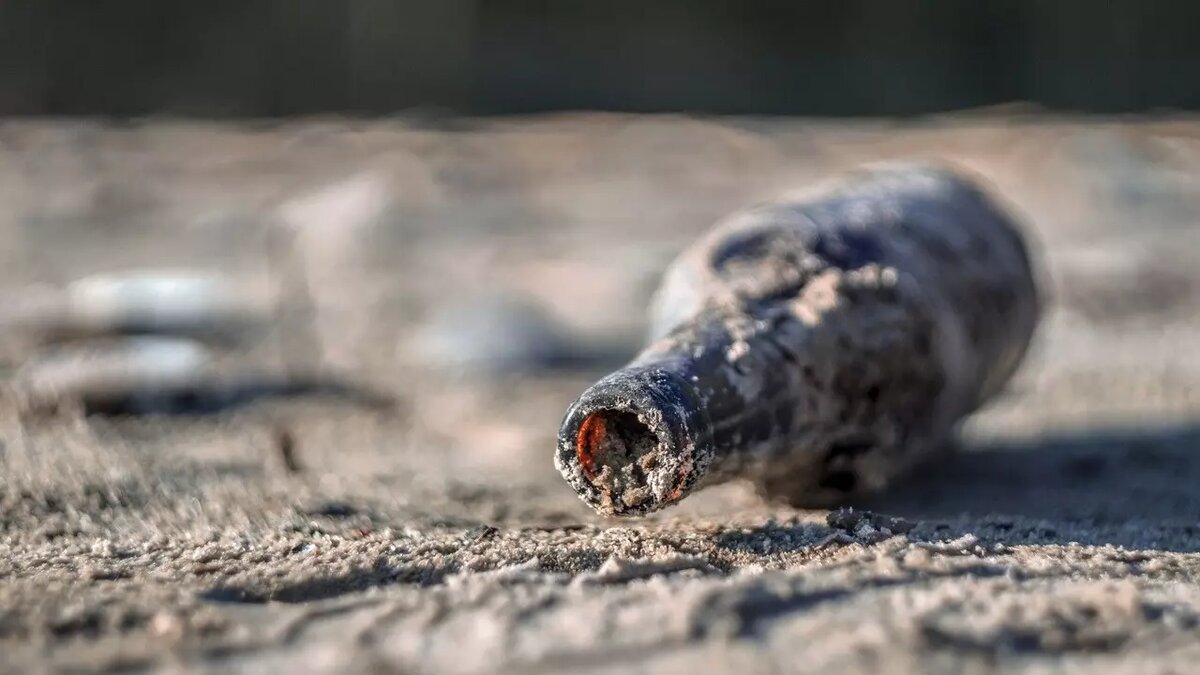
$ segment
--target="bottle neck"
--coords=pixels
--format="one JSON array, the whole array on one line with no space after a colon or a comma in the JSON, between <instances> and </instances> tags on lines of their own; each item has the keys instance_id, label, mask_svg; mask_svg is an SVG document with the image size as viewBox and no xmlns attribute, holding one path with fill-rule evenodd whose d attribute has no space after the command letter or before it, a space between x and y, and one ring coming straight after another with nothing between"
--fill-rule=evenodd
<instances>
[{"instance_id":1,"label":"bottle neck","mask_svg":"<svg viewBox=\"0 0 1200 675\"><path fill-rule=\"evenodd\" d=\"M568 410L559 434L556 465L585 501L605 515L642 515L681 499L699 484L713 460L711 428L703 401L686 372L686 365L677 361L633 364L606 377L587 390Z\"/></svg>"}]
</instances>

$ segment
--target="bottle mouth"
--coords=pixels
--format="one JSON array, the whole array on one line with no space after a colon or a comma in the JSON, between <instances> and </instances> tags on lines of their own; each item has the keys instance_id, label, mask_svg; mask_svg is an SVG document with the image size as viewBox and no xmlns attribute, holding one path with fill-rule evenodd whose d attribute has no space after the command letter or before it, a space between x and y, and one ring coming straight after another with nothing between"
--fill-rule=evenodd
<instances>
[{"instance_id":1,"label":"bottle mouth","mask_svg":"<svg viewBox=\"0 0 1200 675\"><path fill-rule=\"evenodd\" d=\"M676 502L693 489L708 464L706 416L693 392L683 379L664 369L633 367L610 375L588 389L568 410L559 435L556 466L587 504L603 515L633 516L646 514Z\"/></svg>"}]
</instances>

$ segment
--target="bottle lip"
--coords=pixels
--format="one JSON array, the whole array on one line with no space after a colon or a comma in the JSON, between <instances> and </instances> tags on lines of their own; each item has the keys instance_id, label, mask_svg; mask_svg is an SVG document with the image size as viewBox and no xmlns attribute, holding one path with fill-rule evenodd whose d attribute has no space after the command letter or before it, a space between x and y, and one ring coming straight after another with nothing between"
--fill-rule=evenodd
<instances>
[{"instance_id":1,"label":"bottle lip","mask_svg":"<svg viewBox=\"0 0 1200 675\"><path fill-rule=\"evenodd\" d=\"M623 516L644 515L677 502L697 486L712 462L711 425L701 399L686 375L669 366L652 364L626 367L602 379L585 391L568 409L559 432L555 462L556 467L585 503L602 515ZM612 468L598 449L617 424L632 425L635 433L652 442L653 448L638 457L625 457L623 463L639 462L621 481L626 489L618 495Z\"/></svg>"}]
</instances>

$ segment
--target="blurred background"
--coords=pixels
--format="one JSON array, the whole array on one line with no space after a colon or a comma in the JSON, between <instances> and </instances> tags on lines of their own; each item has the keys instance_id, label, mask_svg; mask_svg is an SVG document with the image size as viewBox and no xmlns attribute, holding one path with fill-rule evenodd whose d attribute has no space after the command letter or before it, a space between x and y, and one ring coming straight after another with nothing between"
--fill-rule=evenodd
<instances>
[{"instance_id":1,"label":"blurred background","mask_svg":"<svg viewBox=\"0 0 1200 675\"><path fill-rule=\"evenodd\" d=\"M794 115L912 115L1022 100L1061 110L1111 113L1193 108L1200 102L1192 76L1199 62L1194 36L1200 9L1185 0L1090 2L1083 0L1002 0L991 2L848 0L843 2L617 1L604 3L515 0L367 0L297 3L280 0L218 0L202 3L166 3L144 0L98 3L13 0L0 6L0 114L276 116L322 113L390 114L412 107L466 114L503 114L584 109Z\"/></svg>"},{"instance_id":2,"label":"blurred background","mask_svg":"<svg viewBox=\"0 0 1200 675\"><path fill-rule=\"evenodd\" d=\"M440 386L460 397L515 378L552 392L533 422L512 424L511 445L540 458L564 405L590 378L635 354L645 334L644 309L667 262L720 216L866 162L924 157L949 161L980 176L1027 224L1055 302L1025 386L1054 388L1055 405L1018 407L1016 412L1055 420L1190 410L1191 394L1133 395L1129 377L1157 391L1173 382L1191 392L1197 280L1195 261L1200 203L1200 130L1187 110L1200 104L1194 81L1200 8L1189 2L851 2L830 3L446 1L252 2L169 3L129 1L114 3L0 3L0 229L0 283L26 299L38 283L45 298L22 310L22 321L60 321L71 312L71 282L97 274L137 275L161 268L214 276L238 289L226 298L254 298L267 331L216 355L272 371L329 372L396 392L420 408ZM1063 392L1092 377L1118 383L1082 398ZM424 410L418 420L444 419L448 435L471 435L451 414ZM17 341L8 362L25 364L29 345ZM487 396L474 404L484 416L499 414Z\"/></svg>"},{"instance_id":3,"label":"blurred background","mask_svg":"<svg viewBox=\"0 0 1200 675\"><path fill-rule=\"evenodd\" d=\"M512 444L540 451L571 391L637 352L645 333L644 308L667 262L723 214L870 161L913 158L944 159L978 175L1026 222L1054 301L1038 366L1024 371L1036 386L1072 389L1078 376L1122 383L1082 398L1056 393L1055 406L1020 408L1021 415L1089 416L1189 408L1192 396L1131 394L1130 377L1158 390L1177 380L1190 392L1197 279L1195 261L1200 203L1200 130L1189 111L1200 103L1194 81L1200 8L1189 2L890 2L859 0L838 3L411 1L167 3L131 0L117 3L0 3L0 225L0 281L22 300L20 322L81 321L71 284L84 277L168 268L217 277L238 289L223 300L254 298L268 333L238 344L232 355L270 370L333 372L395 390L419 407L446 377L564 376L537 423L521 424ZM86 321L116 322L127 297ZM16 342L8 362L26 363L28 344ZM469 428L444 415L453 434Z\"/></svg>"}]
</instances>

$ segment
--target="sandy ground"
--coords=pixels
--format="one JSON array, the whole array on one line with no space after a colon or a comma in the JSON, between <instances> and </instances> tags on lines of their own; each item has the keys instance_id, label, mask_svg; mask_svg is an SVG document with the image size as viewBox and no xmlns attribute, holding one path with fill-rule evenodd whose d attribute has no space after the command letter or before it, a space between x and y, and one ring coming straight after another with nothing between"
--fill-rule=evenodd
<instances>
[{"instance_id":1,"label":"sandy ground","mask_svg":"<svg viewBox=\"0 0 1200 675\"><path fill-rule=\"evenodd\" d=\"M0 418L0 672L709 672L1181 672L1200 660L1200 163L1200 121L1133 122L969 117L906 124L581 115L479 123L352 122L222 125L160 121L117 126L80 121L0 123L0 283L9 289L135 266L211 266L259 288L305 282L301 311L283 312L274 332L234 359L235 368L320 367L395 393L397 405L374 410L332 396L260 401L207 416ZM761 503L741 484L715 487L650 520L609 522L588 513L551 466L554 434L567 403L595 378L636 351L644 327L642 310L664 262L723 213L863 162L900 157L943 157L983 176L1027 221L1055 300L1033 353L1009 392L967 426L959 454L858 507L903 518L915 527L895 537L829 527L826 514ZM296 232L283 255L268 242L280 228ZM30 355L9 350L10 367Z\"/></svg>"}]
</instances>

